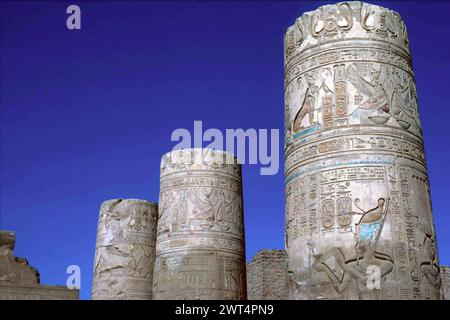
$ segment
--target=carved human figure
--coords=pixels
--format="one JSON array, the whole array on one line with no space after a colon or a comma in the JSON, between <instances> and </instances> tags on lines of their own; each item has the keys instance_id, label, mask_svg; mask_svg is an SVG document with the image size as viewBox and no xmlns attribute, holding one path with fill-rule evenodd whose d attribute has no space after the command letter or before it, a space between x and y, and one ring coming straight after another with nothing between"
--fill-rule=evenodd
<instances>
[{"instance_id":1,"label":"carved human figure","mask_svg":"<svg viewBox=\"0 0 450 320\"><path fill-rule=\"evenodd\" d=\"M305 97L294 120L293 125L293 131L297 132L305 128L316 124L314 115L316 110L316 97L319 91L319 87L315 84L314 79L311 75L306 76L306 80L308 87L306 90ZM306 116L308 116L308 125L304 125L303 123Z\"/></svg>"},{"instance_id":2,"label":"carved human figure","mask_svg":"<svg viewBox=\"0 0 450 320\"><path fill-rule=\"evenodd\" d=\"M394 263L391 257L385 254L375 251L375 247L368 241L359 241L357 248L357 259L352 261L348 261L346 265L346 269L351 276L353 280L357 280L353 283L352 292L353 296L352 298L360 300L366 300L381 299L381 289L385 279L392 271L394 267ZM378 276L373 270L377 270L379 273L380 279L374 279L380 282L378 287L371 287L370 285L371 277Z\"/></svg>"},{"instance_id":3,"label":"carved human figure","mask_svg":"<svg viewBox=\"0 0 450 320\"><path fill-rule=\"evenodd\" d=\"M388 15L384 9L380 10L376 10L375 7L365 4L363 4L361 10L361 21L362 27L366 30L370 32L375 32L379 37L385 38L389 36L395 38L398 36L394 22L392 20L391 15Z\"/></svg>"},{"instance_id":4,"label":"carved human figure","mask_svg":"<svg viewBox=\"0 0 450 320\"><path fill-rule=\"evenodd\" d=\"M355 199L355 206L364 212L356 225L356 245L355 243L356 258L350 259L346 259L342 250L338 248L332 249L325 254L318 253L314 257L313 269L325 273L339 297L350 299L381 299L381 286L385 278L392 272L394 265L392 258L385 254L376 251L377 241L381 233L388 210L389 199L379 198L377 202L377 206L369 210L364 210L359 207L359 199ZM369 286L369 280L374 276L372 270L376 270L380 286L376 288ZM316 279L311 283L320 283L323 276L319 274L314 276ZM317 294L320 296L320 289Z\"/></svg>"},{"instance_id":5,"label":"carved human figure","mask_svg":"<svg viewBox=\"0 0 450 320\"><path fill-rule=\"evenodd\" d=\"M425 235L423 245L423 254L424 258L420 264L420 268L422 275L422 282L432 286L437 289L440 289L441 285L440 266L437 264L435 243L431 235ZM434 292L435 299L439 299L440 295L438 290L431 290L431 292ZM424 290L427 290L426 285Z\"/></svg>"},{"instance_id":6,"label":"carved human figure","mask_svg":"<svg viewBox=\"0 0 450 320\"><path fill-rule=\"evenodd\" d=\"M317 254L314 258L314 263L312 267L315 271L324 273L340 298L362 300L381 299L381 289L386 278L393 270L394 266L393 259L387 255L376 251L375 248L369 240L360 241L356 247L357 254L357 259L346 259L341 249L333 249L325 254ZM323 283L323 276L320 274L313 274L312 284ZM370 285L372 278L379 275L380 278L375 280L380 282L378 287ZM320 297L323 293L322 289L318 285L319 291L316 290L316 296ZM378 274L374 274L374 269Z\"/></svg>"},{"instance_id":7,"label":"carved human figure","mask_svg":"<svg viewBox=\"0 0 450 320\"><path fill-rule=\"evenodd\" d=\"M353 111L351 115L362 119L370 118L378 124L384 124L389 118L390 104L390 100L383 85L382 81L385 70L383 66L380 66L378 71L373 65L369 65L369 81L360 75L361 71L358 71L362 66L355 64L348 67L347 70L348 78L358 91L358 93L362 93L368 98Z\"/></svg>"}]
</instances>

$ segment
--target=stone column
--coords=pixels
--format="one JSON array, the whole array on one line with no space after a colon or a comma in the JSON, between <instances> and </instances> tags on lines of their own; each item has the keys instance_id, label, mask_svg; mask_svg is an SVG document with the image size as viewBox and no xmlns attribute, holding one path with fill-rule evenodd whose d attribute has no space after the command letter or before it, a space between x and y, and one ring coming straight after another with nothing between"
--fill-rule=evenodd
<instances>
[{"instance_id":1,"label":"stone column","mask_svg":"<svg viewBox=\"0 0 450 320\"><path fill-rule=\"evenodd\" d=\"M442 286L444 298L444 300L450 300L450 267L448 266L441 266L441 270Z\"/></svg>"},{"instance_id":2,"label":"stone column","mask_svg":"<svg viewBox=\"0 0 450 320\"><path fill-rule=\"evenodd\" d=\"M344 2L333 5L325 5L298 18L285 34L285 130L286 244L292 299L440 299L440 282L433 219L430 201L429 184L423 146L421 126L418 113L416 89L406 28L399 14L381 7L360 2Z\"/></svg>"},{"instance_id":3,"label":"stone column","mask_svg":"<svg viewBox=\"0 0 450 320\"><path fill-rule=\"evenodd\" d=\"M286 255L285 250L261 250L255 255L247 266L248 300L285 300L288 298L287 283Z\"/></svg>"},{"instance_id":4,"label":"stone column","mask_svg":"<svg viewBox=\"0 0 450 320\"><path fill-rule=\"evenodd\" d=\"M233 156L228 153L206 149L188 149L170 152L163 156L161 163L160 201L154 274L154 299L246 299L246 281L241 167Z\"/></svg>"},{"instance_id":5,"label":"stone column","mask_svg":"<svg viewBox=\"0 0 450 320\"><path fill-rule=\"evenodd\" d=\"M143 200L127 199L116 199L106 201L101 205L99 219L93 280L92 299L133 299L152 300L153 269L156 235L157 213L157 204Z\"/></svg>"}]
</instances>

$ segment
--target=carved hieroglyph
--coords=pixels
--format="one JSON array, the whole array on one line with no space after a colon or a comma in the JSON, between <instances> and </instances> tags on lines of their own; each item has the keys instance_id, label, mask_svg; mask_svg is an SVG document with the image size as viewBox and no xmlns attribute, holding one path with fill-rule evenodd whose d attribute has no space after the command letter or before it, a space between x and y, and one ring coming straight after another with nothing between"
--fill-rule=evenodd
<instances>
[{"instance_id":1,"label":"carved hieroglyph","mask_svg":"<svg viewBox=\"0 0 450 320\"><path fill-rule=\"evenodd\" d=\"M27 259L16 257L14 254L15 238L15 233L11 231L6 231L0 230L0 300L78 300L79 290L75 289L69 289L63 286L49 286L40 284L40 275L37 269L29 265Z\"/></svg>"},{"instance_id":2,"label":"carved hieroglyph","mask_svg":"<svg viewBox=\"0 0 450 320\"><path fill-rule=\"evenodd\" d=\"M158 205L144 200L126 199L115 199L103 202L100 209L93 280L92 299L134 299L152 300L153 268L155 253L156 230Z\"/></svg>"},{"instance_id":3,"label":"carved hieroglyph","mask_svg":"<svg viewBox=\"0 0 450 320\"><path fill-rule=\"evenodd\" d=\"M286 260L286 252L283 250L261 250L255 255L247 266L247 276L248 300L286 300L288 296Z\"/></svg>"},{"instance_id":4,"label":"carved hieroglyph","mask_svg":"<svg viewBox=\"0 0 450 320\"><path fill-rule=\"evenodd\" d=\"M163 156L161 163L161 176L159 216L154 273L154 299L246 299L246 281L244 235L241 167L233 156L228 153L206 149L186 149L170 152Z\"/></svg>"},{"instance_id":5,"label":"carved hieroglyph","mask_svg":"<svg viewBox=\"0 0 450 320\"><path fill-rule=\"evenodd\" d=\"M425 161L414 78L406 28L399 14L381 7L360 2L344 2L334 5L327 5L302 15L285 33L285 128L286 242L291 299L439 299L441 287L429 190L429 182Z\"/></svg>"}]
</instances>

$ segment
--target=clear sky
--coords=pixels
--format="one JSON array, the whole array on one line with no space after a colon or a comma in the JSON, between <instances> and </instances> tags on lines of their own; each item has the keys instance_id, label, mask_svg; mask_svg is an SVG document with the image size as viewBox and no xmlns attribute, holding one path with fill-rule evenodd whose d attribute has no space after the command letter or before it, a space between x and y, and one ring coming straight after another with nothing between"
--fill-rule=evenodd
<instances>
[{"instance_id":1,"label":"clear sky","mask_svg":"<svg viewBox=\"0 0 450 320\"><path fill-rule=\"evenodd\" d=\"M82 278L81 298L90 298L98 211L101 201L113 198L142 198L157 202L159 189L159 166L161 155L175 146L169 137L175 128L193 129L193 120L202 120L204 128L283 128L283 32L302 12L312 10L326 2L235 2L128 2L69 2L1 2L0 93L1 113L0 162L0 228L17 231L16 255L28 258L31 264L40 270L43 284L65 284L67 266L73 264L81 266ZM449 198L450 120L449 101L450 41L449 1L393 2L371 1L398 11L407 23L413 57L430 179L440 259L442 264L450 264ZM283 169L276 176L261 176L257 165L243 167L247 260L262 248L284 248L284 188ZM74 3L82 9L82 30L70 32L66 27L66 7Z\"/></svg>"}]
</instances>

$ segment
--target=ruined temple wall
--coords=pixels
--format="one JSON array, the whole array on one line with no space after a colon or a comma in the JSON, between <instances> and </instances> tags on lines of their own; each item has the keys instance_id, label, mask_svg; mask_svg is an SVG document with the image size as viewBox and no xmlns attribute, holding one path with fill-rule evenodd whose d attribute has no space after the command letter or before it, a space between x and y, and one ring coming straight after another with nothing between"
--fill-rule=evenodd
<instances>
[{"instance_id":1,"label":"ruined temple wall","mask_svg":"<svg viewBox=\"0 0 450 320\"><path fill-rule=\"evenodd\" d=\"M430 201L429 184L422 139L422 130L418 113L416 88L406 27L398 13L381 7L360 2L344 2L333 5L327 5L302 15L285 33L285 169L286 245L292 299L439 299L440 285L433 219ZM369 289L366 283L367 272L380 271L381 289Z\"/></svg>"},{"instance_id":2,"label":"ruined temple wall","mask_svg":"<svg viewBox=\"0 0 450 320\"><path fill-rule=\"evenodd\" d=\"M248 300L284 300L288 298L287 283L286 254L285 250L260 250L247 265L247 280Z\"/></svg>"},{"instance_id":3,"label":"ruined temple wall","mask_svg":"<svg viewBox=\"0 0 450 320\"><path fill-rule=\"evenodd\" d=\"M157 204L144 200L128 199L116 199L103 202L100 209L98 228L92 292L92 299L100 300L119 299L152 300L153 270L155 252L157 213L158 209Z\"/></svg>"},{"instance_id":4,"label":"ruined temple wall","mask_svg":"<svg viewBox=\"0 0 450 320\"><path fill-rule=\"evenodd\" d=\"M50 286L40 285L36 287L8 286L0 285L0 300L79 300L79 289L69 289L63 286Z\"/></svg>"},{"instance_id":5,"label":"ruined temple wall","mask_svg":"<svg viewBox=\"0 0 450 320\"><path fill-rule=\"evenodd\" d=\"M264 268L262 261L255 261L255 256L251 262L247 264L247 269L246 267L247 275L247 290L248 300L262 300L264 296L265 289L264 288L265 281Z\"/></svg>"},{"instance_id":6,"label":"ruined temple wall","mask_svg":"<svg viewBox=\"0 0 450 320\"><path fill-rule=\"evenodd\" d=\"M79 294L79 289L69 289L63 286L56 286L42 285L40 282L40 275L37 269L29 265L27 259L14 256L14 249L16 237L15 232L0 230L0 300L78 300Z\"/></svg>"},{"instance_id":7,"label":"ruined temple wall","mask_svg":"<svg viewBox=\"0 0 450 320\"><path fill-rule=\"evenodd\" d=\"M189 149L170 152L163 156L161 163L160 201L154 274L154 299L246 299L246 279L241 166L232 155L221 151L214 151L207 149Z\"/></svg>"}]
</instances>

